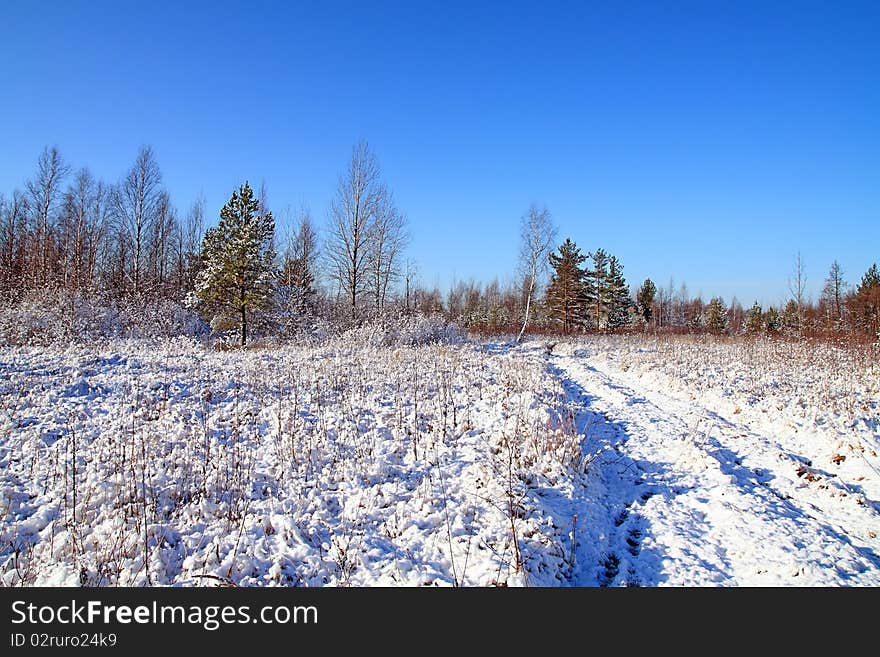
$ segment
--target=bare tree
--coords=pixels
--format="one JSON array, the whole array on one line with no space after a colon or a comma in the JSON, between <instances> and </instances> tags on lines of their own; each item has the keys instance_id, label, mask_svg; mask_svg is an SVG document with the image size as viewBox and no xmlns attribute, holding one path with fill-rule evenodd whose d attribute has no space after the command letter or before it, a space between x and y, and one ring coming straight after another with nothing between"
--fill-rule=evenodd
<instances>
[{"instance_id":1,"label":"bare tree","mask_svg":"<svg viewBox=\"0 0 880 657\"><path fill-rule=\"evenodd\" d=\"M412 296L416 281L418 277L418 268L417 263L409 258L406 258L404 272L405 294L405 310L408 314L411 309Z\"/></svg>"},{"instance_id":2,"label":"bare tree","mask_svg":"<svg viewBox=\"0 0 880 657\"><path fill-rule=\"evenodd\" d=\"M30 273L32 286L41 286L48 283L51 275L53 242L52 228L61 195L61 186L63 179L69 171L69 167L64 163L57 148L44 148L39 159L35 178L25 185L30 198L30 206L33 216L33 248L30 255Z\"/></svg>"},{"instance_id":3,"label":"bare tree","mask_svg":"<svg viewBox=\"0 0 880 657\"><path fill-rule=\"evenodd\" d=\"M87 251L87 269L93 272L93 284L99 282L109 270L108 260L112 252L110 241L113 229L113 201L115 192L113 187L99 180L95 185L90 204L90 221L93 231L92 235L93 239Z\"/></svg>"},{"instance_id":4,"label":"bare tree","mask_svg":"<svg viewBox=\"0 0 880 657\"><path fill-rule=\"evenodd\" d=\"M205 199L201 194L191 206L188 212L183 226L182 235L183 248L184 253L192 254L196 254L200 251L204 230Z\"/></svg>"},{"instance_id":5,"label":"bare tree","mask_svg":"<svg viewBox=\"0 0 880 657\"><path fill-rule=\"evenodd\" d=\"M161 174L151 146L145 146L140 149L134 164L120 183L117 191L115 204L121 236L125 240L122 257L128 263L124 273L133 293L139 293L144 283L144 266L148 251L147 246L151 228L162 201Z\"/></svg>"},{"instance_id":6,"label":"bare tree","mask_svg":"<svg viewBox=\"0 0 880 657\"><path fill-rule=\"evenodd\" d=\"M330 206L326 252L331 268L331 274L349 304L352 319L356 318L358 297L367 289L371 231L371 225L376 214L381 188L379 180L380 171L374 154L367 143L363 141L353 147L351 159L347 171L339 177L336 196Z\"/></svg>"},{"instance_id":7,"label":"bare tree","mask_svg":"<svg viewBox=\"0 0 880 657\"><path fill-rule=\"evenodd\" d=\"M312 219L310 210L304 207L300 212L292 245L292 254L294 259L301 263L301 267L304 273L303 279L308 279L309 285L313 285L317 277L316 263L318 248L318 231Z\"/></svg>"},{"instance_id":8,"label":"bare tree","mask_svg":"<svg viewBox=\"0 0 880 657\"><path fill-rule=\"evenodd\" d=\"M4 291L21 291L26 287L25 254L27 229L28 201L27 197L18 190L14 190L11 200L5 203L0 202L0 274L0 285Z\"/></svg>"},{"instance_id":9,"label":"bare tree","mask_svg":"<svg viewBox=\"0 0 880 657\"><path fill-rule=\"evenodd\" d=\"M318 232L311 217L309 209L304 207L300 211L296 224L292 231L288 229L285 240L285 249L282 259L280 274L280 304L286 316L284 323L288 329L301 323L302 319L313 315L316 295Z\"/></svg>"},{"instance_id":10,"label":"bare tree","mask_svg":"<svg viewBox=\"0 0 880 657\"><path fill-rule=\"evenodd\" d=\"M156 283L160 291L166 291L170 275L174 268L173 245L180 240L178 236L180 229L176 211L171 202L169 194L165 191L161 191L158 196L155 215L150 227L149 254L149 262L152 270L148 274Z\"/></svg>"},{"instance_id":11,"label":"bare tree","mask_svg":"<svg viewBox=\"0 0 880 657\"><path fill-rule=\"evenodd\" d=\"M521 224L521 240L519 261L521 272L524 278L524 288L526 303L523 324L516 341L521 341L528 325L533 296L537 293L540 280L548 266L548 260L556 235L556 229L552 222L549 210L544 206L540 208L534 202L530 207L527 214L522 217Z\"/></svg>"},{"instance_id":12,"label":"bare tree","mask_svg":"<svg viewBox=\"0 0 880 657\"><path fill-rule=\"evenodd\" d=\"M839 330L843 320L844 312L844 299L846 292L848 286L843 276L843 271L836 259L831 266L822 291L822 300L826 306L828 317L832 326L835 330Z\"/></svg>"},{"instance_id":13,"label":"bare tree","mask_svg":"<svg viewBox=\"0 0 880 657\"><path fill-rule=\"evenodd\" d=\"M794 268L791 275L788 280L788 288L791 296L791 300L796 304L797 322L797 329L799 332L803 330L804 318L804 310L806 303L806 285L807 279L805 271L805 267L801 253L798 252L795 259Z\"/></svg>"},{"instance_id":14,"label":"bare tree","mask_svg":"<svg viewBox=\"0 0 880 657\"><path fill-rule=\"evenodd\" d=\"M63 249L62 270L62 278L65 288L76 290L82 285L84 274L84 256L88 213L90 202L91 189L94 183L87 169L83 169L78 172L74 181L65 196L64 211L61 227Z\"/></svg>"},{"instance_id":15,"label":"bare tree","mask_svg":"<svg viewBox=\"0 0 880 657\"><path fill-rule=\"evenodd\" d=\"M64 212L61 229L62 234L63 254L62 262L64 283L67 288L73 290L91 290L95 285L100 254L103 249L108 226L107 197L106 189L102 183L95 180L89 170L84 168L79 171L65 196Z\"/></svg>"},{"instance_id":16,"label":"bare tree","mask_svg":"<svg viewBox=\"0 0 880 657\"><path fill-rule=\"evenodd\" d=\"M673 308L675 304L675 287L674 278L671 276L667 287L658 289L658 312L657 317L658 321L657 325L659 329L664 326L668 327L674 325L673 316Z\"/></svg>"},{"instance_id":17,"label":"bare tree","mask_svg":"<svg viewBox=\"0 0 880 657\"><path fill-rule=\"evenodd\" d=\"M382 184L377 195L375 215L370 227L369 254L368 259L375 309L380 313L384 308L389 285L400 276L400 256L408 240L406 229L406 217L397 209L392 193Z\"/></svg>"},{"instance_id":18,"label":"bare tree","mask_svg":"<svg viewBox=\"0 0 880 657\"><path fill-rule=\"evenodd\" d=\"M200 261L202 241L204 233L204 210L205 202L204 197L200 195L190 207L176 234L175 260L177 295L181 296L185 291L193 289Z\"/></svg>"}]
</instances>

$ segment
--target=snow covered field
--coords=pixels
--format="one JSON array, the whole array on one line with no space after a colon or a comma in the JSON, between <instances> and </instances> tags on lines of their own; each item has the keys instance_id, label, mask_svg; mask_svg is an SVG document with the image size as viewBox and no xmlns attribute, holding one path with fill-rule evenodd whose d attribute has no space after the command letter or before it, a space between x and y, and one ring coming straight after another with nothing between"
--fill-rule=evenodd
<instances>
[{"instance_id":1,"label":"snow covered field","mask_svg":"<svg viewBox=\"0 0 880 657\"><path fill-rule=\"evenodd\" d=\"M565 581L571 519L565 504L582 469L580 439L564 415L563 391L536 356L492 345L373 348L337 343L318 348L214 352L189 341L162 344L116 343L103 350L15 348L2 351L2 491L2 575L4 584L169 584L310 585L555 584Z\"/></svg>"},{"instance_id":2,"label":"snow covered field","mask_svg":"<svg viewBox=\"0 0 880 657\"><path fill-rule=\"evenodd\" d=\"M638 336L560 341L549 356L538 339L516 348L500 342L378 348L343 339L315 346L215 352L194 341L117 341L98 347L6 347L0 350L0 572L4 585L540 585L880 585L880 372L852 350L778 342L657 339Z\"/></svg>"}]
</instances>

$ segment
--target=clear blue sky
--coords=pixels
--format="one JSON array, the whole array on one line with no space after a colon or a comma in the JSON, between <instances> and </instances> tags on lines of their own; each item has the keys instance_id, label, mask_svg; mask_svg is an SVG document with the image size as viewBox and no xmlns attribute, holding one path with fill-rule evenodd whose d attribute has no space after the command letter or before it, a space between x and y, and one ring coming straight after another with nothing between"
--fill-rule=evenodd
<instances>
[{"instance_id":1,"label":"clear blue sky","mask_svg":"<svg viewBox=\"0 0 880 657\"><path fill-rule=\"evenodd\" d=\"M273 209L307 203L321 223L353 142L366 137L377 151L386 178L411 221L412 255L419 263L424 284L446 286L454 278L508 278L514 269L519 218L533 200L548 205L561 231L587 250L603 247L620 257L631 284L650 276L660 284L685 281L692 292L768 302L783 298L795 253L801 250L814 296L834 257L854 282L880 252L880 2L704 2L435 3L11 2L4 6L0 58L0 190L7 194L30 177L42 146L56 144L69 161L111 181L119 178L143 143L153 144L174 202L183 210L202 192L212 220L236 184L265 180Z\"/></svg>"}]
</instances>

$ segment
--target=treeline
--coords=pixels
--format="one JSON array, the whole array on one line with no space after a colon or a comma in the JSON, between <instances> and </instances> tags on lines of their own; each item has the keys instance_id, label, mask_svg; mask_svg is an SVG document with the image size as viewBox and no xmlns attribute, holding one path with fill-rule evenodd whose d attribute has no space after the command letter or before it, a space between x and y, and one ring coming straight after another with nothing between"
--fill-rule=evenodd
<instances>
[{"instance_id":1,"label":"treeline","mask_svg":"<svg viewBox=\"0 0 880 657\"><path fill-rule=\"evenodd\" d=\"M790 299L779 305L761 306L757 301L746 307L735 297L728 302L720 297L705 299L700 295L691 294L686 284L658 286L649 278L634 290L627 286L625 295L613 293L615 287L620 291L623 267L618 260L615 269L616 286L607 285L604 296L584 290L566 306L564 286L559 282L542 293L533 308L529 331L551 333L645 331L667 333L708 333L732 335L761 334L818 337L860 336L875 337L880 329L880 273L873 264L856 283L831 287L841 292L823 293L817 301ZM472 280L455 282L445 294L439 289L416 288L411 295L411 308L424 313L442 313L446 318L472 330L487 333L516 333L521 325L526 302L524 283L504 282L495 279L487 283ZM595 269L591 253L583 254L587 268Z\"/></svg>"},{"instance_id":2,"label":"treeline","mask_svg":"<svg viewBox=\"0 0 880 657\"><path fill-rule=\"evenodd\" d=\"M181 218L162 184L162 177L152 149L146 146L138 154L133 165L117 183L109 184L95 178L87 168L73 172L56 148L46 148L40 156L34 176L8 198L0 197L0 288L7 301L13 303L33 292L59 289L87 295L121 296L158 296L180 298L190 286L200 246L204 221L204 205L197 200Z\"/></svg>"},{"instance_id":3,"label":"treeline","mask_svg":"<svg viewBox=\"0 0 880 657\"><path fill-rule=\"evenodd\" d=\"M679 333L695 333L704 332L735 335L751 334L790 335L816 337L849 336L875 338L880 330L880 273L876 264L871 265L856 284L850 284L844 277L842 269L837 261L832 262L820 296L815 302L807 298L805 292L805 279L802 260L798 255L790 288L790 298L777 306L771 305L763 307L756 301L746 308L734 297L728 305L723 298L716 297L706 301L699 295L691 296L685 283L676 288L673 282L661 290L648 278L639 289L635 297L641 325L649 330Z\"/></svg>"},{"instance_id":4,"label":"treeline","mask_svg":"<svg viewBox=\"0 0 880 657\"><path fill-rule=\"evenodd\" d=\"M506 282L456 281L444 292L419 285L418 266L405 254L409 239L406 216L398 207L370 146L358 143L341 174L322 229L305 209L296 214L284 209L283 229L278 232L264 185L255 191L247 182L237 188L215 222L206 217L204 200L196 199L181 213L165 188L155 153L148 145L140 149L131 167L115 183L98 180L85 168L74 171L55 148L44 148L31 179L9 196L0 195L0 289L6 312L0 319L0 333L25 342L50 329L65 338L94 334L185 333L214 331L244 342L253 334L289 337L350 327L365 321L397 322L402 316L431 315L484 333L661 331L682 333L827 335L876 336L880 328L880 274L875 263L855 283L849 283L837 261L832 264L819 300L807 299L803 263L799 256L789 286L791 297L779 307L742 306L739 301L689 295L686 285L659 287L649 278L633 290L624 278L622 261L602 248L585 253L570 239L559 242L548 210L533 205L521 219L521 249L515 278Z\"/></svg>"},{"instance_id":5,"label":"treeline","mask_svg":"<svg viewBox=\"0 0 880 657\"><path fill-rule=\"evenodd\" d=\"M203 320L203 330L236 333L244 342L250 333L292 336L320 325L347 325L384 314L393 306L415 309L425 294L415 289L410 262L404 268L404 251L408 241L406 221L382 175L375 155L366 142L353 147L351 161L340 176L323 236L306 209L295 216L287 209L285 230L277 232L264 185L257 193L245 181L222 210L218 225L208 228L203 199L196 199L185 213L179 212L163 183L160 167L151 146L141 148L130 168L114 183L99 180L86 168L74 171L55 147L43 149L32 177L9 197L0 196L0 294L6 311L0 330L21 340L38 339L40 330L56 330L72 337L84 326L92 333L138 333L147 323L165 333L193 332L197 316ZM397 293L405 277L406 298Z\"/></svg>"}]
</instances>

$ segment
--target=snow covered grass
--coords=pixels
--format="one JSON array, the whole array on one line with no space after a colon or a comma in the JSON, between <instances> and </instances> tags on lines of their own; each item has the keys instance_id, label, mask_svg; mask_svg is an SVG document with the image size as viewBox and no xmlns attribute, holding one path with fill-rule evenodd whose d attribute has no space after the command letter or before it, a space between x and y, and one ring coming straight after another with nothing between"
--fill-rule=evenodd
<instances>
[{"instance_id":1,"label":"snow covered grass","mask_svg":"<svg viewBox=\"0 0 880 657\"><path fill-rule=\"evenodd\" d=\"M804 426L819 431L830 440L843 439L846 449L862 451L867 446L862 440L880 432L880 350L878 346L822 341L800 341L764 338L718 338L711 336L612 336L595 338L583 343L597 358L645 382L686 395L691 399L709 399L736 414L754 411L771 419L784 421L793 426Z\"/></svg>"},{"instance_id":2,"label":"snow covered grass","mask_svg":"<svg viewBox=\"0 0 880 657\"><path fill-rule=\"evenodd\" d=\"M101 347L0 347L0 578L4 585L483 585L560 584L571 570L571 498L585 476L582 437L575 430L562 386L547 372L539 352L492 345L359 346L349 337L315 347L214 351L190 340L116 341Z\"/></svg>"},{"instance_id":3,"label":"snow covered grass","mask_svg":"<svg viewBox=\"0 0 880 657\"><path fill-rule=\"evenodd\" d=\"M7 585L452 585L880 585L880 384L876 349L759 339L619 336L562 339L548 354L539 339L515 347L509 342L468 342L439 322L387 329L377 324L306 346L268 345L220 351L189 339L109 340L98 346L0 346L0 583Z\"/></svg>"}]
</instances>

